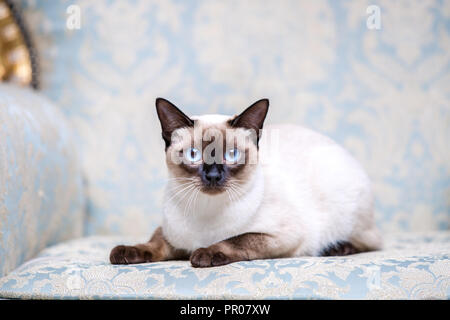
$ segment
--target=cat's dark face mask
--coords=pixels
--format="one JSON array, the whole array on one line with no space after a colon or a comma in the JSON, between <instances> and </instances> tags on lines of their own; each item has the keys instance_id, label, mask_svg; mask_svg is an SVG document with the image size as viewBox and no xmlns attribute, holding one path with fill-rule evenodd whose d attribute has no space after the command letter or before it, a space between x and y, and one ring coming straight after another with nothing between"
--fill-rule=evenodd
<instances>
[{"instance_id":1,"label":"cat's dark face mask","mask_svg":"<svg viewBox=\"0 0 450 320\"><path fill-rule=\"evenodd\" d=\"M222 164L214 164L216 163L210 165L206 164L202 164L199 168L199 173L202 182L206 188L219 188L223 187L227 178L228 172L229 171L226 165Z\"/></svg>"}]
</instances>

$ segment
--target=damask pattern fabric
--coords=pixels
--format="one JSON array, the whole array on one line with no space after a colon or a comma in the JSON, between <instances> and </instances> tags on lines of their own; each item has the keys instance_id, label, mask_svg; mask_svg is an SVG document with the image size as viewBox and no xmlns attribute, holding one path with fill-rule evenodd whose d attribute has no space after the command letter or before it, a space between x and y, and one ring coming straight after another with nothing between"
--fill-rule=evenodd
<instances>
[{"instance_id":1,"label":"damask pattern fabric","mask_svg":"<svg viewBox=\"0 0 450 320\"><path fill-rule=\"evenodd\" d=\"M192 268L187 260L129 265L110 265L108 258L110 250L114 245L121 243L133 244L146 239L93 236L74 240L51 247L0 280L0 297L9 298L54 299L66 298L81 299L124 299L149 298L178 299L182 298L197 299L270 299L432 299L447 299L450 295L450 232L443 232L408 234L403 233L386 237L386 247L383 251L366 253L342 257L309 257L241 262L215 268Z\"/></svg>"},{"instance_id":2,"label":"damask pattern fabric","mask_svg":"<svg viewBox=\"0 0 450 320\"><path fill-rule=\"evenodd\" d=\"M450 1L377 0L381 15L381 29L369 29L366 24L369 15L366 10L373 1L252 1L100 0L40 1L22 0L17 2L22 9L40 55L43 92L59 105L76 129L83 168L87 181L88 207L87 234L149 234L160 222L165 173L163 147L154 105L156 96L167 97L189 114L212 113L236 113L263 96L271 100L268 122L293 122L307 126L329 135L347 148L367 169L374 185L378 224L386 231L407 230L411 231L448 229L450 217L450 149L448 143L450 132ZM80 7L80 29L67 29L67 9L71 4Z\"/></svg>"},{"instance_id":3,"label":"damask pattern fabric","mask_svg":"<svg viewBox=\"0 0 450 320\"><path fill-rule=\"evenodd\" d=\"M45 98L27 89L1 84L0 89L0 277L12 270L26 260L34 256L49 245L75 237L81 237L84 217L84 205L80 161L75 151L72 132L60 111Z\"/></svg>"}]
</instances>

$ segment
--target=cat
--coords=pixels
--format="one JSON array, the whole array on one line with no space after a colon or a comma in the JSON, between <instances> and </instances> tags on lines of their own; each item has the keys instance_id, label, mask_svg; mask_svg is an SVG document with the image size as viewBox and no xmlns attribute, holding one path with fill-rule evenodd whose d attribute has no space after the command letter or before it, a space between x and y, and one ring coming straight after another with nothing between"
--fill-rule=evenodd
<instances>
[{"instance_id":1,"label":"cat","mask_svg":"<svg viewBox=\"0 0 450 320\"><path fill-rule=\"evenodd\" d=\"M205 115L189 117L168 100L159 97L155 103L162 130L162 137L165 143L166 162L170 178L166 187L162 226L156 229L149 242L132 246L117 245L110 253L111 264L132 264L177 259L189 259L192 267L212 267L245 260L311 256L344 255L382 249L382 240L374 220L374 200L369 178L359 163L345 150L329 138L313 131L296 125L273 125L262 130L269 107L269 99L263 99L254 103L237 116ZM270 132L277 132L278 142L270 146L267 138Z\"/></svg>"}]
</instances>

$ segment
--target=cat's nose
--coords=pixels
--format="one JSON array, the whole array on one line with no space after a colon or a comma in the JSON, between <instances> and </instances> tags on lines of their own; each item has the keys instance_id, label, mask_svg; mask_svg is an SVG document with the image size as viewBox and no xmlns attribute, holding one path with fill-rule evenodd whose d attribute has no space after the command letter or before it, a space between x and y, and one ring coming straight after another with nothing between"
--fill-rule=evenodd
<instances>
[{"instance_id":1,"label":"cat's nose","mask_svg":"<svg viewBox=\"0 0 450 320\"><path fill-rule=\"evenodd\" d=\"M205 179L209 185L214 186L218 184L221 181L222 177L222 173L218 165L212 165L212 166L207 169L209 170L205 170Z\"/></svg>"}]
</instances>

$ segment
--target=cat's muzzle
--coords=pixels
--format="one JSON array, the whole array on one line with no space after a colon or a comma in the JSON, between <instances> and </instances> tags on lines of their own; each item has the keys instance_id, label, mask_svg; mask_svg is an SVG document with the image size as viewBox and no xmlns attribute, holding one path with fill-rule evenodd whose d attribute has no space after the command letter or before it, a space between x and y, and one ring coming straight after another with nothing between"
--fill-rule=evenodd
<instances>
[{"instance_id":1,"label":"cat's muzzle","mask_svg":"<svg viewBox=\"0 0 450 320\"><path fill-rule=\"evenodd\" d=\"M204 163L201 168L201 179L206 189L207 190L222 189L224 185L226 178L226 174L225 169L223 164L218 164L214 163L210 165Z\"/></svg>"}]
</instances>

